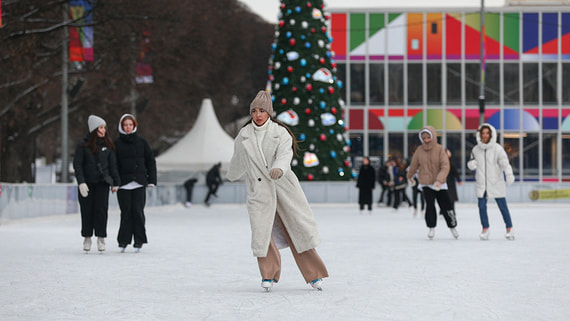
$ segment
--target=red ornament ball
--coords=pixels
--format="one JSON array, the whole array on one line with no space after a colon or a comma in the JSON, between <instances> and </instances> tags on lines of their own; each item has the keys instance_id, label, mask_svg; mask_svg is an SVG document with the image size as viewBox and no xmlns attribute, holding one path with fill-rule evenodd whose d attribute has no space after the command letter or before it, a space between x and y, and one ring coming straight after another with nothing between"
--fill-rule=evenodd
<instances>
[{"instance_id":1,"label":"red ornament ball","mask_svg":"<svg viewBox=\"0 0 570 321\"><path fill-rule=\"evenodd\" d=\"M292 37L289 41L289 43L291 46L295 46L296 42L297 41L293 38Z\"/></svg>"},{"instance_id":2,"label":"red ornament ball","mask_svg":"<svg viewBox=\"0 0 570 321\"><path fill-rule=\"evenodd\" d=\"M336 68L337 66L336 62L332 62L331 65L331 67Z\"/></svg>"},{"instance_id":3,"label":"red ornament ball","mask_svg":"<svg viewBox=\"0 0 570 321\"><path fill-rule=\"evenodd\" d=\"M322 32L325 33L326 33L327 30L325 26L324 25L321 29Z\"/></svg>"},{"instance_id":4,"label":"red ornament ball","mask_svg":"<svg viewBox=\"0 0 570 321\"><path fill-rule=\"evenodd\" d=\"M344 165L347 167L349 167L350 164L348 160L345 160Z\"/></svg>"},{"instance_id":5,"label":"red ornament ball","mask_svg":"<svg viewBox=\"0 0 570 321\"><path fill-rule=\"evenodd\" d=\"M297 92L297 87L293 86L292 89L293 92Z\"/></svg>"},{"instance_id":6,"label":"red ornament ball","mask_svg":"<svg viewBox=\"0 0 570 321\"><path fill-rule=\"evenodd\" d=\"M311 33L315 33L317 31L313 28L311 28Z\"/></svg>"},{"instance_id":7,"label":"red ornament ball","mask_svg":"<svg viewBox=\"0 0 570 321\"><path fill-rule=\"evenodd\" d=\"M285 3L282 3L280 7L281 9L285 9L286 7Z\"/></svg>"},{"instance_id":8,"label":"red ornament ball","mask_svg":"<svg viewBox=\"0 0 570 321\"><path fill-rule=\"evenodd\" d=\"M314 177L312 174L308 174L307 177L308 180L311 181L315 178Z\"/></svg>"},{"instance_id":9,"label":"red ornament ball","mask_svg":"<svg viewBox=\"0 0 570 321\"><path fill-rule=\"evenodd\" d=\"M319 60L320 64L325 64L325 59L321 57Z\"/></svg>"},{"instance_id":10,"label":"red ornament ball","mask_svg":"<svg viewBox=\"0 0 570 321\"><path fill-rule=\"evenodd\" d=\"M291 66L290 65L287 69L288 72L291 73L293 72L293 67Z\"/></svg>"},{"instance_id":11,"label":"red ornament ball","mask_svg":"<svg viewBox=\"0 0 570 321\"><path fill-rule=\"evenodd\" d=\"M322 141L326 141L326 135L325 134L321 134L320 136L320 140Z\"/></svg>"},{"instance_id":12,"label":"red ornament ball","mask_svg":"<svg viewBox=\"0 0 570 321\"><path fill-rule=\"evenodd\" d=\"M312 84L307 84L306 87L307 92L308 91L312 91Z\"/></svg>"},{"instance_id":13,"label":"red ornament ball","mask_svg":"<svg viewBox=\"0 0 570 321\"><path fill-rule=\"evenodd\" d=\"M306 8L311 8L312 6L313 5L309 2L307 2L306 6L308 7Z\"/></svg>"},{"instance_id":14,"label":"red ornament ball","mask_svg":"<svg viewBox=\"0 0 570 321\"><path fill-rule=\"evenodd\" d=\"M337 111L336 107L332 107L331 110L332 113L335 114L337 113Z\"/></svg>"},{"instance_id":15,"label":"red ornament ball","mask_svg":"<svg viewBox=\"0 0 570 321\"><path fill-rule=\"evenodd\" d=\"M284 27L285 23L284 20L280 20L279 22L279 26L280 28Z\"/></svg>"},{"instance_id":16,"label":"red ornament ball","mask_svg":"<svg viewBox=\"0 0 570 321\"><path fill-rule=\"evenodd\" d=\"M306 108L305 111L305 112L308 116L311 112L311 109L310 108Z\"/></svg>"},{"instance_id":17,"label":"red ornament ball","mask_svg":"<svg viewBox=\"0 0 570 321\"><path fill-rule=\"evenodd\" d=\"M287 103L287 100L284 98L281 99L281 104L284 105Z\"/></svg>"},{"instance_id":18,"label":"red ornament ball","mask_svg":"<svg viewBox=\"0 0 570 321\"><path fill-rule=\"evenodd\" d=\"M334 88L331 86L328 87L328 91L330 94L334 94Z\"/></svg>"}]
</instances>

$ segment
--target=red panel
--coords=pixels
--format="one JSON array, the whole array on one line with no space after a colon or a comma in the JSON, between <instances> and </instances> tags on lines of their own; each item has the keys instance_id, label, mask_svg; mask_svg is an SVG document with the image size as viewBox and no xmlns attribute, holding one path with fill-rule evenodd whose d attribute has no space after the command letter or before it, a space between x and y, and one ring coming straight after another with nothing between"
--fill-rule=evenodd
<instances>
[{"instance_id":1,"label":"red panel","mask_svg":"<svg viewBox=\"0 0 570 321\"><path fill-rule=\"evenodd\" d=\"M375 109L369 111L369 116L368 114L369 120L369 129L372 130L379 130L384 129L383 123L381 122L380 117L384 117L384 110L382 109Z\"/></svg>"},{"instance_id":2,"label":"red panel","mask_svg":"<svg viewBox=\"0 0 570 321\"><path fill-rule=\"evenodd\" d=\"M331 15L331 33L333 40L331 44L331 48L335 53L335 59L345 59L347 54L347 21L346 14L340 13L335 13Z\"/></svg>"},{"instance_id":3,"label":"red panel","mask_svg":"<svg viewBox=\"0 0 570 321\"><path fill-rule=\"evenodd\" d=\"M364 111L360 109L350 109L349 114L349 124L347 129L354 130L363 130L364 126L363 125L363 121Z\"/></svg>"},{"instance_id":4,"label":"red panel","mask_svg":"<svg viewBox=\"0 0 570 321\"><path fill-rule=\"evenodd\" d=\"M447 59L461 59L461 22L458 20L447 14L446 15L446 55Z\"/></svg>"}]
</instances>

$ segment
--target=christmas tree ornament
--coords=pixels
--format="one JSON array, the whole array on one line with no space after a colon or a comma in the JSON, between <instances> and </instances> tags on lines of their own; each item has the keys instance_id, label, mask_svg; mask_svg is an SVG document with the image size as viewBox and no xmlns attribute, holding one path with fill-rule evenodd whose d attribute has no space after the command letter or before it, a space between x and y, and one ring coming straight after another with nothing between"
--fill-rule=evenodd
<instances>
[{"instance_id":1,"label":"christmas tree ornament","mask_svg":"<svg viewBox=\"0 0 570 321\"><path fill-rule=\"evenodd\" d=\"M322 142L326 141L326 135L323 134L319 134L321 135L319 136L321 141L324 141Z\"/></svg>"},{"instance_id":2,"label":"christmas tree ornament","mask_svg":"<svg viewBox=\"0 0 570 321\"><path fill-rule=\"evenodd\" d=\"M332 84L334 81L332 75L332 73L326 68L319 68L318 70L313 73L312 78L313 80L318 81L325 83Z\"/></svg>"},{"instance_id":3,"label":"christmas tree ornament","mask_svg":"<svg viewBox=\"0 0 570 321\"><path fill-rule=\"evenodd\" d=\"M315 121L313 119L309 119L308 122L308 126L310 127L314 127L315 125Z\"/></svg>"},{"instance_id":4,"label":"christmas tree ornament","mask_svg":"<svg viewBox=\"0 0 570 321\"><path fill-rule=\"evenodd\" d=\"M277 120L278 120L289 126L297 126L299 122L299 118L297 114L294 110L290 109L286 111L281 113L277 116Z\"/></svg>"},{"instance_id":5,"label":"christmas tree ornament","mask_svg":"<svg viewBox=\"0 0 570 321\"><path fill-rule=\"evenodd\" d=\"M330 113L325 113L320 115L321 118L321 122L323 126L331 126L335 124L336 122L336 117Z\"/></svg>"},{"instance_id":6,"label":"christmas tree ornament","mask_svg":"<svg viewBox=\"0 0 570 321\"><path fill-rule=\"evenodd\" d=\"M322 173L324 174L328 174L329 172L329 168L327 166L323 166L322 169Z\"/></svg>"},{"instance_id":7,"label":"christmas tree ornament","mask_svg":"<svg viewBox=\"0 0 570 321\"><path fill-rule=\"evenodd\" d=\"M297 159L293 159L291 163L292 166L294 167L298 165L298 160Z\"/></svg>"},{"instance_id":8,"label":"christmas tree ornament","mask_svg":"<svg viewBox=\"0 0 570 321\"><path fill-rule=\"evenodd\" d=\"M295 105L299 105L300 103L300 99L299 97L295 97L293 101L294 106Z\"/></svg>"},{"instance_id":9,"label":"christmas tree ornament","mask_svg":"<svg viewBox=\"0 0 570 321\"><path fill-rule=\"evenodd\" d=\"M337 156L336 152L335 151L331 151L330 153L330 157L332 158L336 158Z\"/></svg>"},{"instance_id":10,"label":"christmas tree ornament","mask_svg":"<svg viewBox=\"0 0 570 321\"><path fill-rule=\"evenodd\" d=\"M304 155L303 159L303 163L305 167L314 167L319 165L319 160L316 154L315 153L305 152Z\"/></svg>"},{"instance_id":11,"label":"christmas tree ornament","mask_svg":"<svg viewBox=\"0 0 570 321\"><path fill-rule=\"evenodd\" d=\"M310 24L306 21L302 21L301 24L301 25L303 29L307 29L309 25Z\"/></svg>"},{"instance_id":12,"label":"christmas tree ornament","mask_svg":"<svg viewBox=\"0 0 570 321\"><path fill-rule=\"evenodd\" d=\"M311 174L308 174L307 176L307 180L312 181L314 178L315 177Z\"/></svg>"},{"instance_id":13,"label":"christmas tree ornament","mask_svg":"<svg viewBox=\"0 0 570 321\"><path fill-rule=\"evenodd\" d=\"M312 16L314 19L318 19L322 18L322 14L321 10L320 10L316 8L315 7L312 11Z\"/></svg>"},{"instance_id":14,"label":"christmas tree ornament","mask_svg":"<svg viewBox=\"0 0 570 321\"><path fill-rule=\"evenodd\" d=\"M309 150L312 151L316 150L315 149L315 145L314 144L310 144L309 146Z\"/></svg>"},{"instance_id":15,"label":"christmas tree ornament","mask_svg":"<svg viewBox=\"0 0 570 321\"><path fill-rule=\"evenodd\" d=\"M288 85L289 83L289 79L285 77L282 79L282 84L284 85Z\"/></svg>"}]
</instances>

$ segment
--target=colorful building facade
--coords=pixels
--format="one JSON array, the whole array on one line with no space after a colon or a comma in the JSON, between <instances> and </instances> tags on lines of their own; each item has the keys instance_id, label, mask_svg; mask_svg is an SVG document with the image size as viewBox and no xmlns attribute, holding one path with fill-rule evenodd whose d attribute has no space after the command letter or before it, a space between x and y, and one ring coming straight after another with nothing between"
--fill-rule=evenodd
<instances>
[{"instance_id":1,"label":"colorful building facade","mask_svg":"<svg viewBox=\"0 0 570 321\"><path fill-rule=\"evenodd\" d=\"M332 49L337 67L337 77L343 82L342 97L345 102L345 117L352 145L352 156L370 155L383 159L391 157L410 158L419 143L418 132L425 125L433 125L440 135L439 142L453 153L452 159L463 177L469 180L473 175L467 170L465 165L476 142L475 134L480 118L479 101L481 76L485 83L485 102L484 121L492 124L498 131L498 142L505 146L517 179L525 181L558 182L570 180L570 7L506 7L485 9L483 29L479 9L415 9L406 11L389 9L330 10ZM484 59L480 58L481 32L484 36Z\"/></svg>"}]
</instances>

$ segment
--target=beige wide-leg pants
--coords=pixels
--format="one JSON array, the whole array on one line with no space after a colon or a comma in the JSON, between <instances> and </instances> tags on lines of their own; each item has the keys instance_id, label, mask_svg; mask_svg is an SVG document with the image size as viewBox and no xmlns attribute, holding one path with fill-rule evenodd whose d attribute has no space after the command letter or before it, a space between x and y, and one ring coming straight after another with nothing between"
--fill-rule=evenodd
<instances>
[{"instance_id":1,"label":"beige wide-leg pants","mask_svg":"<svg viewBox=\"0 0 570 321\"><path fill-rule=\"evenodd\" d=\"M316 279L328 277L328 273L325 265L315 249L313 249L300 253L297 252L292 242L290 237L278 215L276 215L276 219L284 232L288 244L294 257L295 261L305 280L308 283ZM281 258L280 253L272 237L269 247L268 253L266 257L257 257L259 268L261 273L262 279L274 279L277 283L280 279L281 267Z\"/></svg>"}]
</instances>

